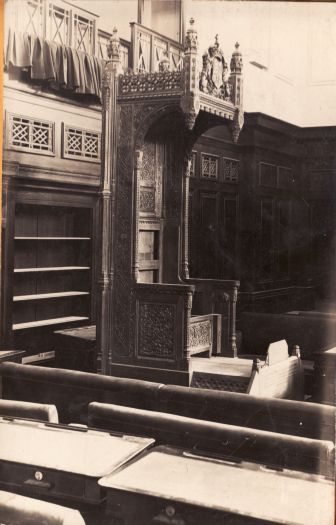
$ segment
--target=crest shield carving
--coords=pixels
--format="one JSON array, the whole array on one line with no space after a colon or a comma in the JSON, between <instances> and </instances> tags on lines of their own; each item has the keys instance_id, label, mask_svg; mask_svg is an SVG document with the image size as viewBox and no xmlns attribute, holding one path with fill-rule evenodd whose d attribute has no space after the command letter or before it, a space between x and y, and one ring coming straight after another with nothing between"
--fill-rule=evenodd
<instances>
[{"instance_id":1,"label":"crest shield carving","mask_svg":"<svg viewBox=\"0 0 336 525\"><path fill-rule=\"evenodd\" d=\"M231 101L231 86L228 80L228 67L218 41L218 35L216 35L214 45L209 47L207 52L203 56L203 66L200 83L200 90L204 92L225 100Z\"/></svg>"}]
</instances>

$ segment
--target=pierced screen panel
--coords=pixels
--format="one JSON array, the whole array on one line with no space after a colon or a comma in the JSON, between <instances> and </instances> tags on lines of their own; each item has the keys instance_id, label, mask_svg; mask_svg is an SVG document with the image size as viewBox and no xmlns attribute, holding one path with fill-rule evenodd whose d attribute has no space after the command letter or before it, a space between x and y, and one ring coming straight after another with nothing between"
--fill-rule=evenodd
<instances>
[{"instance_id":1,"label":"pierced screen panel","mask_svg":"<svg viewBox=\"0 0 336 525\"><path fill-rule=\"evenodd\" d=\"M239 179L239 161L234 159L224 158L223 159L223 174L224 182L228 182L237 183Z\"/></svg>"},{"instance_id":2,"label":"pierced screen panel","mask_svg":"<svg viewBox=\"0 0 336 525\"><path fill-rule=\"evenodd\" d=\"M201 173L202 177L210 179L217 180L218 178L218 158L214 156L202 154L202 168Z\"/></svg>"},{"instance_id":3,"label":"pierced screen panel","mask_svg":"<svg viewBox=\"0 0 336 525\"><path fill-rule=\"evenodd\" d=\"M63 134L63 158L69 158L88 161L98 162L100 161L101 145L101 135L97 132L84 130L66 125L64 125Z\"/></svg>"},{"instance_id":4,"label":"pierced screen panel","mask_svg":"<svg viewBox=\"0 0 336 525\"><path fill-rule=\"evenodd\" d=\"M7 146L9 149L54 155L54 125L52 122L44 121L9 113L7 116Z\"/></svg>"}]
</instances>

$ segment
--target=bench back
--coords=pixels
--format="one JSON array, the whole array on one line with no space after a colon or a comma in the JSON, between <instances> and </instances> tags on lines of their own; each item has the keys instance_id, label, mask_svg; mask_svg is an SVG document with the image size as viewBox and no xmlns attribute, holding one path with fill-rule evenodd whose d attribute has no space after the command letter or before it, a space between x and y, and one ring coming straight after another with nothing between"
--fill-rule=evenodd
<instances>
[{"instance_id":1,"label":"bench back","mask_svg":"<svg viewBox=\"0 0 336 525\"><path fill-rule=\"evenodd\" d=\"M107 402L143 408L155 409L157 405L156 397L160 384L144 381L106 376L83 372L11 363L2 363L0 367L0 374L2 382L2 398L7 399L34 402L40 402L42 399L44 403L56 405L58 411L60 422L65 423L77 422L86 423L87 419L87 406L91 401Z\"/></svg>"},{"instance_id":2,"label":"bench back","mask_svg":"<svg viewBox=\"0 0 336 525\"><path fill-rule=\"evenodd\" d=\"M335 407L298 401L261 397L237 393L169 385L164 385L158 392L160 411L205 420L258 429L310 438L335 441L335 429L336 411Z\"/></svg>"},{"instance_id":3,"label":"bench back","mask_svg":"<svg viewBox=\"0 0 336 525\"><path fill-rule=\"evenodd\" d=\"M113 405L97 403L90 403L89 408L89 425L98 428L151 437L155 439L158 444L175 446L193 450L194 452L216 454L229 459L251 461L267 465L276 468L284 468L312 473L332 477L334 464L334 446L331 442L302 438L253 429L200 420L169 414Z\"/></svg>"},{"instance_id":4,"label":"bench back","mask_svg":"<svg viewBox=\"0 0 336 525\"><path fill-rule=\"evenodd\" d=\"M34 403L23 401L16 401L4 399L0 399L0 416L18 417L22 418L31 419L53 423L58 423L58 415L57 410L55 405L51 405L38 403Z\"/></svg>"},{"instance_id":5,"label":"bench back","mask_svg":"<svg viewBox=\"0 0 336 525\"><path fill-rule=\"evenodd\" d=\"M0 378L2 382L2 398L7 399L51 404L56 406L61 423L87 423L87 405L92 402L109 403L175 414L188 417L222 423L317 439L335 441L335 407L330 406L249 395L236 393L162 384L130 379L124 379L88 373L3 362L0 366Z\"/></svg>"}]
</instances>

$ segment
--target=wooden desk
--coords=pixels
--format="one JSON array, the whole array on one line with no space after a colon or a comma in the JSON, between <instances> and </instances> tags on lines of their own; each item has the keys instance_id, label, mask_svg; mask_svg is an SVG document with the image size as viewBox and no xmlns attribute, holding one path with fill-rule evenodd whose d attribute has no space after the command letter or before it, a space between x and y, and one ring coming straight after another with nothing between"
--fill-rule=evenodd
<instances>
[{"instance_id":1,"label":"wooden desk","mask_svg":"<svg viewBox=\"0 0 336 525\"><path fill-rule=\"evenodd\" d=\"M7 418L0 418L0 434L1 438L0 455L0 486L2 490L14 491L18 490L31 495L43 495L49 498L59 498L95 504L101 502L102 497L101 489L97 482L99 478L106 475L154 443L154 440L122 435L117 433L110 433L84 429L79 427L71 427Z\"/></svg>"},{"instance_id":2,"label":"wooden desk","mask_svg":"<svg viewBox=\"0 0 336 525\"><path fill-rule=\"evenodd\" d=\"M54 332L55 340L55 367L90 372L96 372L95 354L96 334L96 328L95 324L90 326L85 326L56 331Z\"/></svg>"},{"instance_id":3,"label":"wooden desk","mask_svg":"<svg viewBox=\"0 0 336 525\"><path fill-rule=\"evenodd\" d=\"M306 475L292 471L273 472L252 463L235 464L217 459L206 458L168 447L159 446L146 452L118 471L100 480L99 484L107 489L107 508L109 513L118 502L121 509L121 513L127 525L138 525L168 523L172 525L203 525L207 523L214 525L250 525L275 523L285 525L333 525L334 493L334 484L319 476Z\"/></svg>"}]
</instances>

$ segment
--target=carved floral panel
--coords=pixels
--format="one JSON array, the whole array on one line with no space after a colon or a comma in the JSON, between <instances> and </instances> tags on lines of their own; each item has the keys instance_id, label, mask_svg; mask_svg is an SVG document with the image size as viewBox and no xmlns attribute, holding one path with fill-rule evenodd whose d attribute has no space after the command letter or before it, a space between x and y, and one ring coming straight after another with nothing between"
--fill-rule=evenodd
<instances>
[{"instance_id":1,"label":"carved floral panel","mask_svg":"<svg viewBox=\"0 0 336 525\"><path fill-rule=\"evenodd\" d=\"M211 332L211 320L203 321L191 324L189 327L189 346L192 347L199 347L197 346L203 347L210 346L212 341L211 342L212 337Z\"/></svg>"},{"instance_id":2,"label":"carved floral panel","mask_svg":"<svg viewBox=\"0 0 336 525\"><path fill-rule=\"evenodd\" d=\"M138 331L138 355L143 357L158 358L170 358L174 357L175 351L174 339L175 329L175 323L176 309L175 305L144 302L141 302L139 306Z\"/></svg>"}]
</instances>

